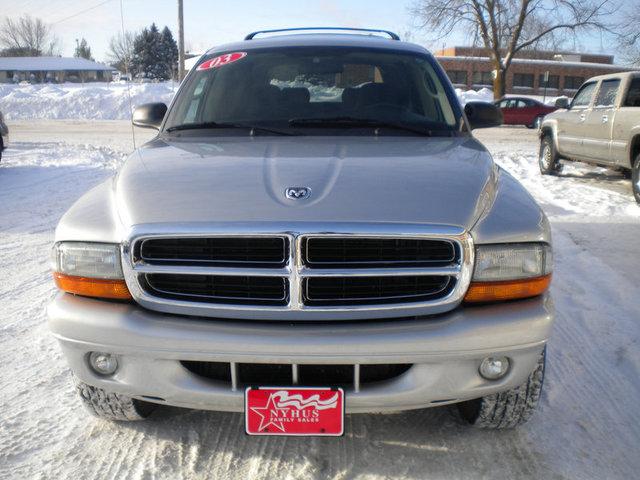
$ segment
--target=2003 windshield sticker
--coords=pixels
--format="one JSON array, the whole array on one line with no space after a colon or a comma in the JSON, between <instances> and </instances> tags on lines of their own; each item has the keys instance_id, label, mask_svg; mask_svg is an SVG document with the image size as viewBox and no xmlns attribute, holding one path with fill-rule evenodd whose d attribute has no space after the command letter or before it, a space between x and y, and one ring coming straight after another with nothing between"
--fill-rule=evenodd
<instances>
[{"instance_id":1,"label":"2003 windshield sticker","mask_svg":"<svg viewBox=\"0 0 640 480\"><path fill-rule=\"evenodd\" d=\"M234 52L232 53L227 53L205 61L197 67L197 71L212 69L221 67L228 64L233 63L247 56L247 52Z\"/></svg>"}]
</instances>

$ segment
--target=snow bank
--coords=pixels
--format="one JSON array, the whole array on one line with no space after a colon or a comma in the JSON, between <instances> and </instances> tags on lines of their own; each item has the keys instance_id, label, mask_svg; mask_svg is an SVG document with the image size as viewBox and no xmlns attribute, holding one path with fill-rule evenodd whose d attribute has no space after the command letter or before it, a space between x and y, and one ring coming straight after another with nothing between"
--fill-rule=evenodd
<instances>
[{"instance_id":1,"label":"snow bank","mask_svg":"<svg viewBox=\"0 0 640 480\"><path fill-rule=\"evenodd\" d=\"M468 102L471 101L494 102L494 98L493 91L487 88L483 88L477 91L473 90L464 90L456 88L455 91L458 98L461 104L464 105Z\"/></svg>"},{"instance_id":2,"label":"snow bank","mask_svg":"<svg viewBox=\"0 0 640 480\"><path fill-rule=\"evenodd\" d=\"M129 95L126 83L107 83L75 84L67 83L63 84L14 85L0 84L0 109L8 120L43 119L94 119L109 120L130 118ZM131 105L134 106L150 102L170 102L178 84L171 82L164 83L130 84Z\"/></svg>"}]
</instances>

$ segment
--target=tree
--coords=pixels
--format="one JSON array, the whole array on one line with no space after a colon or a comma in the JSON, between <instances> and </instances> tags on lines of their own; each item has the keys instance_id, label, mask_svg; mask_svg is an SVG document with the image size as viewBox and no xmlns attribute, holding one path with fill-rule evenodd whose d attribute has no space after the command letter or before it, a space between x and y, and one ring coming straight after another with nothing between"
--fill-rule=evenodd
<instances>
[{"instance_id":1,"label":"tree","mask_svg":"<svg viewBox=\"0 0 640 480\"><path fill-rule=\"evenodd\" d=\"M607 16L612 12L612 0L583 0L579 2L572 0L417 0L411 10L420 28L432 31L437 38L441 39L455 30L464 29L468 32L476 33L487 50L494 68L494 98L501 98L505 92L505 78L513 59L521 50L534 47L541 42L556 35L573 34L590 29L607 30L611 28L606 23Z\"/></svg>"},{"instance_id":2,"label":"tree","mask_svg":"<svg viewBox=\"0 0 640 480\"><path fill-rule=\"evenodd\" d=\"M640 12L636 6L631 6L623 17L625 19L620 28L619 37L620 49L623 53L622 55L625 61L634 66L640 67L640 29L638 26L640 23Z\"/></svg>"},{"instance_id":3,"label":"tree","mask_svg":"<svg viewBox=\"0 0 640 480\"><path fill-rule=\"evenodd\" d=\"M15 56L31 56L52 55L58 52L58 40L53 33L51 27L40 19L26 15L17 19L13 19L8 17L0 24L0 46L4 56L14 55Z\"/></svg>"},{"instance_id":4,"label":"tree","mask_svg":"<svg viewBox=\"0 0 640 480\"><path fill-rule=\"evenodd\" d=\"M171 78L177 61L177 46L169 29L166 26L161 34L154 22L149 28L145 28L135 38L133 44L133 53L131 61L131 70L135 75L153 79L167 80Z\"/></svg>"},{"instance_id":5,"label":"tree","mask_svg":"<svg viewBox=\"0 0 640 480\"><path fill-rule=\"evenodd\" d=\"M161 33L161 38L159 48L160 50L159 55L166 67L165 75L166 79L176 77L178 57L178 45L174 38L170 29L166 26L165 26Z\"/></svg>"},{"instance_id":6,"label":"tree","mask_svg":"<svg viewBox=\"0 0 640 480\"><path fill-rule=\"evenodd\" d=\"M82 38L77 45L75 50L74 57L78 58L82 58L90 60L94 60L91 54L91 50L85 38Z\"/></svg>"},{"instance_id":7,"label":"tree","mask_svg":"<svg viewBox=\"0 0 640 480\"><path fill-rule=\"evenodd\" d=\"M126 31L123 33L119 33L118 35L111 37L107 54L107 58L110 64L122 72L128 73L130 70L131 61L133 56L133 46L135 39L135 33L130 31Z\"/></svg>"}]
</instances>

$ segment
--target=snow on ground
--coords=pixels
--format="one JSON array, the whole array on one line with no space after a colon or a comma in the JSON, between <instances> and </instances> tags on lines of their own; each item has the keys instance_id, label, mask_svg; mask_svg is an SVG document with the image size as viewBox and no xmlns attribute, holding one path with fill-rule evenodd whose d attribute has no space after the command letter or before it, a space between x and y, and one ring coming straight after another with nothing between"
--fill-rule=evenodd
<instances>
[{"instance_id":1,"label":"snow on ground","mask_svg":"<svg viewBox=\"0 0 640 480\"><path fill-rule=\"evenodd\" d=\"M115 123L97 122L71 126L53 142L48 136L52 123L29 122L28 142L15 127L12 143L0 165L0 480L66 478L100 479L205 478L362 478L488 478L624 479L637 477L640 461L634 449L640 442L640 425L636 416L640 387L640 361L637 286L640 282L637 242L640 232L640 207L635 205L628 182L615 172L568 165L562 177L541 177L535 169L536 138L529 130L512 128L490 129L479 134L502 166L521 180L549 213L554 231L556 265L552 289L558 318L549 349L549 361L541 407L530 423L517 430L501 432L478 431L461 425L446 407L391 415L348 415L343 439L248 437L243 433L243 415L164 408L143 423L131 425L110 423L89 417L75 397L62 354L47 329L44 308L54 294L48 262L54 227L61 215L85 190L113 174L125 155L112 145L126 145L130 133L125 122L109 136L101 136L91 145L86 143L90 128L102 134Z\"/></svg>"},{"instance_id":2,"label":"snow on ground","mask_svg":"<svg viewBox=\"0 0 640 480\"><path fill-rule=\"evenodd\" d=\"M8 120L47 119L80 119L103 120L129 119L131 108L144 103L159 102L169 103L178 86L174 82L155 83L113 83L99 83L77 84L73 83L24 85L0 84L0 109ZM493 92L485 87L477 91L456 89L456 94L463 105L469 101L493 102ZM314 101L321 99L328 100L339 99L342 90L300 83L293 86L305 86L311 90Z\"/></svg>"},{"instance_id":3,"label":"snow on ground","mask_svg":"<svg viewBox=\"0 0 640 480\"><path fill-rule=\"evenodd\" d=\"M113 83L102 83L74 84L76 83L22 85L0 84L0 109L7 120L30 119L130 119L131 108L144 103L155 102L169 103L177 87L175 82L153 83Z\"/></svg>"}]
</instances>

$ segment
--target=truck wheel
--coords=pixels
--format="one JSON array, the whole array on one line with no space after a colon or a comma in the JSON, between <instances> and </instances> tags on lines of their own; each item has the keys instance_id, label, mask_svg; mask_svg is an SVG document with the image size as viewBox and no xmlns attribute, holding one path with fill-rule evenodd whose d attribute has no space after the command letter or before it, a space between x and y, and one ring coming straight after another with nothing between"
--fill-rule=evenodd
<instances>
[{"instance_id":1,"label":"truck wheel","mask_svg":"<svg viewBox=\"0 0 640 480\"><path fill-rule=\"evenodd\" d=\"M540 356L536 367L530 375L525 383L513 389L458 404L458 409L464 420L476 427L488 429L500 429L513 428L525 423L532 415L536 408L540 398L543 385L545 366L546 346Z\"/></svg>"},{"instance_id":2,"label":"truck wheel","mask_svg":"<svg viewBox=\"0 0 640 480\"><path fill-rule=\"evenodd\" d=\"M562 166L560 163L560 158L556 151L551 135L545 135L541 141L539 156L539 166L540 170L543 175L554 175L558 173L562 170Z\"/></svg>"},{"instance_id":3,"label":"truck wheel","mask_svg":"<svg viewBox=\"0 0 640 480\"><path fill-rule=\"evenodd\" d=\"M632 188L635 199L638 204L640 204L640 153L636 156L631 173Z\"/></svg>"},{"instance_id":4,"label":"truck wheel","mask_svg":"<svg viewBox=\"0 0 640 480\"><path fill-rule=\"evenodd\" d=\"M130 397L115 393L108 392L101 388L94 387L74 379L77 391L84 405L90 413L97 417L114 421L136 421L143 420L149 416L157 407L155 404L134 399Z\"/></svg>"}]
</instances>

